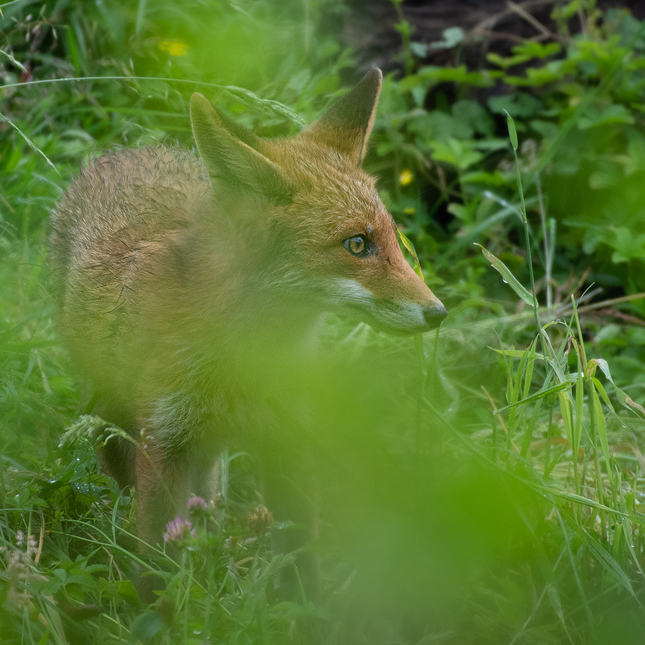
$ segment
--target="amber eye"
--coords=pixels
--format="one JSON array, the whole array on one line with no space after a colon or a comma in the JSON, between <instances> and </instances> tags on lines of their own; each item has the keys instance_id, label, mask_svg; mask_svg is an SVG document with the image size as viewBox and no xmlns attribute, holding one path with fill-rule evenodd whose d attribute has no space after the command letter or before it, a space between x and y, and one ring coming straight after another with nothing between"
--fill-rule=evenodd
<instances>
[{"instance_id":1,"label":"amber eye","mask_svg":"<svg viewBox=\"0 0 645 645\"><path fill-rule=\"evenodd\" d=\"M365 256L369 254L369 250L368 243L366 239L363 235L359 235L346 239L343 243L343 247L353 255L360 257Z\"/></svg>"}]
</instances>

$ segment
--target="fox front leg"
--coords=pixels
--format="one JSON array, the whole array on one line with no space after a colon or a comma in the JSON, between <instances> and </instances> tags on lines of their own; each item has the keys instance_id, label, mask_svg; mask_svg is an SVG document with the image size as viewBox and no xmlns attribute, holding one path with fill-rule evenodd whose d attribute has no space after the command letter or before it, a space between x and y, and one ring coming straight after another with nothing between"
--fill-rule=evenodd
<instances>
[{"instance_id":1,"label":"fox front leg","mask_svg":"<svg viewBox=\"0 0 645 645\"><path fill-rule=\"evenodd\" d=\"M286 527L272 529L271 541L274 554L296 553L294 564L286 567L280 571L276 584L279 596L287 600L307 600L316 603L320 600L320 564L318 554L315 550L315 543L319 536L319 476L309 456L301 451L287 459L276 458L265 460L263 476L264 491L267 504L278 523L289 523Z\"/></svg>"},{"instance_id":2,"label":"fox front leg","mask_svg":"<svg viewBox=\"0 0 645 645\"><path fill-rule=\"evenodd\" d=\"M144 552L161 545L164 532L168 524L175 516L186 517L188 493L188 471L186 460L181 456L169 454L155 439L142 433L142 440L136 458L136 485L138 505L138 532ZM149 603L155 601L154 591L162 589L163 585L157 576L147 575L141 578L140 593L142 600Z\"/></svg>"}]
</instances>

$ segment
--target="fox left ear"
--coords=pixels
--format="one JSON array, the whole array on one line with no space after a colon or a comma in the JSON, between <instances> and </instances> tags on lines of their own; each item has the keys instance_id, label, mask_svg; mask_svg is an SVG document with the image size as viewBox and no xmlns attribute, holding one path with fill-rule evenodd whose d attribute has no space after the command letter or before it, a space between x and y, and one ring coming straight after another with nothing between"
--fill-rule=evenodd
<instances>
[{"instance_id":1,"label":"fox left ear","mask_svg":"<svg viewBox=\"0 0 645 645\"><path fill-rule=\"evenodd\" d=\"M360 82L349 92L336 101L325 113L308 128L302 132L302 136L309 137L332 148L350 159L355 165L360 166L365 156L367 149L367 143L372 130L379 96L382 84L382 74L380 69L374 68L368 72Z\"/></svg>"},{"instance_id":2,"label":"fox left ear","mask_svg":"<svg viewBox=\"0 0 645 645\"><path fill-rule=\"evenodd\" d=\"M218 113L204 96L198 93L193 93L190 103L190 116L194 138L202 160L208 171L212 186L216 191L227 186L242 188L263 194L275 201L288 203L294 191L293 187L280 168L257 148L263 149L262 141L251 133L238 126Z\"/></svg>"}]
</instances>

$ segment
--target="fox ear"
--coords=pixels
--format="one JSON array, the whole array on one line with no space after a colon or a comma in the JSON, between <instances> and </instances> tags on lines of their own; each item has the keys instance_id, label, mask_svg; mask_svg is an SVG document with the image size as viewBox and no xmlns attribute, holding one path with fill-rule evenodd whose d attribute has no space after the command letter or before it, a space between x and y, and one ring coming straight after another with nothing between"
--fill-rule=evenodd
<instances>
[{"instance_id":1,"label":"fox ear","mask_svg":"<svg viewBox=\"0 0 645 645\"><path fill-rule=\"evenodd\" d=\"M227 115L217 108L213 108L221 124L233 137L238 139L256 151L266 156L265 151L266 147L265 140L257 136L251 131L242 126L231 119Z\"/></svg>"},{"instance_id":2,"label":"fox ear","mask_svg":"<svg viewBox=\"0 0 645 645\"><path fill-rule=\"evenodd\" d=\"M360 82L349 92L336 101L322 116L303 132L304 135L328 146L349 158L355 165L360 166L365 156L367 149L367 143L372 130L379 96L382 84L382 73L377 67L368 72Z\"/></svg>"},{"instance_id":3,"label":"fox ear","mask_svg":"<svg viewBox=\"0 0 645 645\"><path fill-rule=\"evenodd\" d=\"M288 201L293 193L291 185L278 166L255 148L262 149L262 140L217 112L206 98L198 93L193 93L190 103L190 115L192 130L197 147L214 186L222 183L254 191L274 199L284 200Z\"/></svg>"}]
</instances>

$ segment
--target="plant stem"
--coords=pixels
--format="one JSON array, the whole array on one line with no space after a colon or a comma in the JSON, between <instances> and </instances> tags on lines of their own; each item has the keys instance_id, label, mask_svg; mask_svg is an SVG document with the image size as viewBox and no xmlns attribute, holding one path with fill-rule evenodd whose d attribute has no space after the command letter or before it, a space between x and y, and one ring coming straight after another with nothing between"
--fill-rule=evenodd
<instances>
[{"instance_id":1,"label":"plant stem","mask_svg":"<svg viewBox=\"0 0 645 645\"><path fill-rule=\"evenodd\" d=\"M520 172L519 161L516 148L514 146L514 150L516 177L521 203L521 213L523 221L525 236L525 240L528 259L528 264L531 287L534 299L534 313L537 330L541 329L535 286L535 282L533 269L529 227L527 218L524 195L522 187Z\"/></svg>"},{"instance_id":2,"label":"plant stem","mask_svg":"<svg viewBox=\"0 0 645 645\"><path fill-rule=\"evenodd\" d=\"M542 191L540 175L537 172L535 178L541 222L543 231L543 242L545 258L545 284L547 308L551 309L553 300L552 295L552 286L551 282L552 266L552 251L551 244L552 240L550 240L548 227Z\"/></svg>"}]
</instances>

